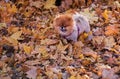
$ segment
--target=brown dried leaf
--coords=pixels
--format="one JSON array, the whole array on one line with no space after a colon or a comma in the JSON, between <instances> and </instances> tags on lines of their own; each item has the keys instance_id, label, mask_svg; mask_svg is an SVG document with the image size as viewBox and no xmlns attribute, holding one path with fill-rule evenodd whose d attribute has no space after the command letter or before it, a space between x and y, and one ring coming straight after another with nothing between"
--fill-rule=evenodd
<instances>
[{"instance_id":1,"label":"brown dried leaf","mask_svg":"<svg viewBox=\"0 0 120 79\"><path fill-rule=\"evenodd\" d=\"M102 74L102 79L118 79L118 76L114 74L114 70L112 69L103 69Z\"/></svg>"},{"instance_id":2,"label":"brown dried leaf","mask_svg":"<svg viewBox=\"0 0 120 79\"><path fill-rule=\"evenodd\" d=\"M36 79L37 75L37 68L36 67L32 67L29 71L26 72L28 78L32 79Z\"/></svg>"},{"instance_id":3,"label":"brown dried leaf","mask_svg":"<svg viewBox=\"0 0 120 79\"><path fill-rule=\"evenodd\" d=\"M82 53L86 56L91 56L95 58L96 60L97 56L97 52L95 52L91 49L87 47L85 48L84 48Z\"/></svg>"},{"instance_id":4,"label":"brown dried leaf","mask_svg":"<svg viewBox=\"0 0 120 79\"><path fill-rule=\"evenodd\" d=\"M45 40L41 40L41 44L46 45L51 45L56 44L60 41L53 39L43 39Z\"/></svg>"},{"instance_id":5,"label":"brown dried leaf","mask_svg":"<svg viewBox=\"0 0 120 79\"><path fill-rule=\"evenodd\" d=\"M65 47L61 41L60 41L57 47L57 51L65 51L68 47L70 45L65 45Z\"/></svg>"},{"instance_id":6,"label":"brown dried leaf","mask_svg":"<svg viewBox=\"0 0 120 79\"><path fill-rule=\"evenodd\" d=\"M113 36L110 36L104 39L105 48L104 46L104 48L108 49L114 47L112 46L116 45L115 38L114 40Z\"/></svg>"},{"instance_id":7,"label":"brown dried leaf","mask_svg":"<svg viewBox=\"0 0 120 79\"><path fill-rule=\"evenodd\" d=\"M41 8L43 5L41 1L37 1L33 2L30 2L30 6L33 6L37 8Z\"/></svg>"}]
</instances>

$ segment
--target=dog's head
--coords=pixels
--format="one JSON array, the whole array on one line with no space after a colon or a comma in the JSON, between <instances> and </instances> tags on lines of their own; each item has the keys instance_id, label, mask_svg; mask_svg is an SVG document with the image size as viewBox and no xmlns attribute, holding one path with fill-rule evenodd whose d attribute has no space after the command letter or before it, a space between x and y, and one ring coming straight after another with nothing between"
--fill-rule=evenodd
<instances>
[{"instance_id":1,"label":"dog's head","mask_svg":"<svg viewBox=\"0 0 120 79\"><path fill-rule=\"evenodd\" d=\"M63 14L56 16L53 22L53 25L55 29L60 35L65 36L66 36L72 33L73 31L73 20L72 15L68 15L70 14L66 15L68 14Z\"/></svg>"}]
</instances>

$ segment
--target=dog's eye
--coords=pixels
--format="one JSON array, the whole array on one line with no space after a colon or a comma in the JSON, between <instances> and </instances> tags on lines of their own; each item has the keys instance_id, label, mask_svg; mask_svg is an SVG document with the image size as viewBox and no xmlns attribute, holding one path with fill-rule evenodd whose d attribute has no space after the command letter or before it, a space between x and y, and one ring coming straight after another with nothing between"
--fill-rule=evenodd
<instances>
[{"instance_id":1,"label":"dog's eye","mask_svg":"<svg viewBox=\"0 0 120 79\"><path fill-rule=\"evenodd\" d=\"M67 31L65 27L61 26L60 29L62 32L66 32Z\"/></svg>"}]
</instances>

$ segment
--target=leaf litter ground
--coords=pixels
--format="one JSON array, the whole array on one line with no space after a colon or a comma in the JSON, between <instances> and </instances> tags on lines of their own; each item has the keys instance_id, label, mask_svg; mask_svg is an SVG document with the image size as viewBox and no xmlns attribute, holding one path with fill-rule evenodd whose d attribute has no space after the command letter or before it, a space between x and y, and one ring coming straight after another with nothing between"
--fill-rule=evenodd
<instances>
[{"instance_id":1,"label":"leaf litter ground","mask_svg":"<svg viewBox=\"0 0 120 79\"><path fill-rule=\"evenodd\" d=\"M0 3L0 79L21 79L19 78L26 79L81 79L120 79L120 18L120 2L116 0L108 0L110 1L100 0L95 1L89 0L87 3L86 0L49 0L2 0ZM75 10L84 15L90 20L91 29L93 34L93 39L88 42L84 39L88 36L85 34L81 35L76 43L69 42L65 39L60 37L54 30L52 23L54 18L57 14L71 11Z\"/></svg>"}]
</instances>

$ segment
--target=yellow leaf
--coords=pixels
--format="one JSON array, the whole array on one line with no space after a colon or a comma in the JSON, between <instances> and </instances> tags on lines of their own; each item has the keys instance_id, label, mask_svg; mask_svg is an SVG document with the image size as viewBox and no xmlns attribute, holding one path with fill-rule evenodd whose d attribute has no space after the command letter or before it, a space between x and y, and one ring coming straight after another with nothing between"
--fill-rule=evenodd
<instances>
[{"instance_id":1,"label":"yellow leaf","mask_svg":"<svg viewBox=\"0 0 120 79\"><path fill-rule=\"evenodd\" d=\"M25 10L24 14L27 18L28 17L32 14L32 11L28 11L30 10L26 11Z\"/></svg>"},{"instance_id":2,"label":"yellow leaf","mask_svg":"<svg viewBox=\"0 0 120 79\"><path fill-rule=\"evenodd\" d=\"M16 40L21 39L20 37L22 33L22 31L18 31L16 32L9 37L12 38Z\"/></svg>"},{"instance_id":3,"label":"yellow leaf","mask_svg":"<svg viewBox=\"0 0 120 79\"><path fill-rule=\"evenodd\" d=\"M80 59L84 59L84 55L82 54L80 54L79 57Z\"/></svg>"},{"instance_id":4,"label":"yellow leaf","mask_svg":"<svg viewBox=\"0 0 120 79\"><path fill-rule=\"evenodd\" d=\"M79 40L81 40L83 43L85 40L88 36L88 34L86 33L84 33L80 35Z\"/></svg>"},{"instance_id":5,"label":"yellow leaf","mask_svg":"<svg viewBox=\"0 0 120 79\"><path fill-rule=\"evenodd\" d=\"M72 76L68 79L76 79L76 77L75 76Z\"/></svg>"},{"instance_id":6,"label":"yellow leaf","mask_svg":"<svg viewBox=\"0 0 120 79\"><path fill-rule=\"evenodd\" d=\"M105 22L108 22L108 11L106 9L102 14L102 15L105 19Z\"/></svg>"},{"instance_id":7,"label":"yellow leaf","mask_svg":"<svg viewBox=\"0 0 120 79\"><path fill-rule=\"evenodd\" d=\"M54 6L56 0L47 0L44 6L45 10L46 9L56 8L55 4Z\"/></svg>"},{"instance_id":8,"label":"yellow leaf","mask_svg":"<svg viewBox=\"0 0 120 79\"><path fill-rule=\"evenodd\" d=\"M48 56L48 50L47 52L46 46L41 46L39 49L40 52L43 58L49 57Z\"/></svg>"},{"instance_id":9,"label":"yellow leaf","mask_svg":"<svg viewBox=\"0 0 120 79\"><path fill-rule=\"evenodd\" d=\"M32 50L32 47L30 46L24 45L23 48L24 49L25 53L30 54Z\"/></svg>"}]
</instances>

